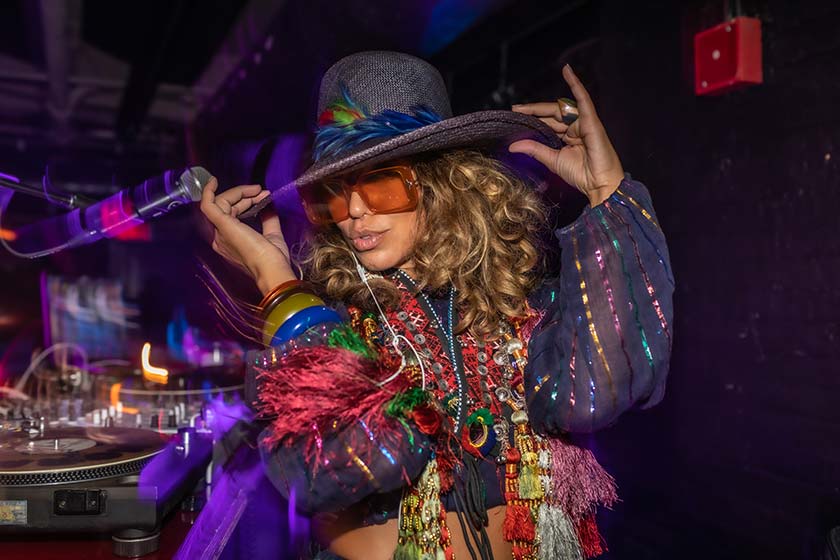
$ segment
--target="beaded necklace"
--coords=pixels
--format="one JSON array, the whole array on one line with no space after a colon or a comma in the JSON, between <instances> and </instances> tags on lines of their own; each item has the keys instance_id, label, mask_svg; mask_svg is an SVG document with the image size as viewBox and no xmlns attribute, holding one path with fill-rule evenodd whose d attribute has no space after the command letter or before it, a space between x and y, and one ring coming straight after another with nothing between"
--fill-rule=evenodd
<instances>
[{"instance_id":1,"label":"beaded necklace","mask_svg":"<svg viewBox=\"0 0 840 560\"><path fill-rule=\"evenodd\" d=\"M456 290L450 286L447 311L447 323L443 322L426 294L417 290L416 282L405 272L399 269L397 273L406 285L419 295L418 301L428 316L432 317L436 328L447 343L448 356L452 364L457 384L456 425L456 433L459 433L465 421L464 414L466 407L466 382L461 347L454 332L454 306Z\"/></svg>"}]
</instances>

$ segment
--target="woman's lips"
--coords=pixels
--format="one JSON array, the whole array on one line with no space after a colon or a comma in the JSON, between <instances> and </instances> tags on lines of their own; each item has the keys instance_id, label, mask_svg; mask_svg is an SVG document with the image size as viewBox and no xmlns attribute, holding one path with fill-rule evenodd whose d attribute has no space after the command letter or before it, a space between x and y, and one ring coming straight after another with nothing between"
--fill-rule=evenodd
<instances>
[{"instance_id":1,"label":"woman's lips","mask_svg":"<svg viewBox=\"0 0 840 560\"><path fill-rule=\"evenodd\" d=\"M384 232L380 233L372 233L352 239L352 242L357 251L367 251L373 249L379 245L384 237Z\"/></svg>"}]
</instances>

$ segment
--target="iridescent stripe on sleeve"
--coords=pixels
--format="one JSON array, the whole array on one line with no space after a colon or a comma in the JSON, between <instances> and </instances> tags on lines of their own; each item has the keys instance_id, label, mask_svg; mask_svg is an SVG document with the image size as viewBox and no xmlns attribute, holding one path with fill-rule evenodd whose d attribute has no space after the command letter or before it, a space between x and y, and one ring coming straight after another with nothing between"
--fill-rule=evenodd
<instances>
[{"instance_id":1,"label":"iridescent stripe on sleeve","mask_svg":"<svg viewBox=\"0 0 840 560\"><path fill-rule=\"evenodd\" d=\"M667 339L669 350L672 345L671 338L667 321L665 317L651 281L646 269L643 265L641 256L638 245L634 237L632 236L630 224L625 221L617 212L612 213L626 229L628 233L628 237L632 243L637 263L640 269L649 295L652 303L660 322L663 332Z\"/></svg>"},{"instance_id":2,"label":"iridescent stripe on sleeve","mask_svg":"<svg viewBox=\"0 0 840 560\"><path fill-rule=\"evenodd\" d=\"M579 244L576 236L572 235L575 265L580 279L581 298L587 319L589 331L598 356L606 374L611 391L611 395L613 400L613 407L616 403L617 397L609 364L599 338L594 322L588 297L586 282L583 275L583 270L580 258L580 253ZM594 398L590 408L594 409Z\"/></svg>"},{"instance_id":3,"label":"iridescent stripe on sleeve","mask_svg":"<svg viewBox=\"0 0 840 560\"><path fill-rule=\"evenodd\" d=\"M626 208L634 222L642 233L648 243L655 252L660 263L666 271L668 275L668 280L671 286L674 286L673 277L668 264L667 259L663 256L658 243L651 239L647 231L643 228L641 226L637 213L633 211L625 200L617 196L615 196L610 199Z\"/></svg>"},{"instance_id":4,"label":"iridescent stripe on sleeve","mask_svg":"<svg viewBox=\"0 0 840 560\"><path fill-rule=\"evenodd\" d=\"M575 331L573 334L569 363L569 376L570 380L569 399L569 403L567 419L567 424L571 422L571 416L575 406L575 378L576 374L575 369L576 358L577 334ZM554 382L551 389L550 400L555 403L557 402L559 395L558 387L562 381L559 376L554 378ZM540 390L545 382L552 378L552 375L547 374L538 380L533 389L535 394Z\"/></svg>"},{"instance_id":5,"label":"iridescent stripe on sleeve","mask_svg":"<svg viewBox=\"0 0 840 560\"><path fill-rule=\"evenodd\" d=\"M650 213L630 196L625 193L620 189L617 189L615 192L627 200L647 219L658 229L661 229L657 222Z\"/></svg>"},{"instance_id":6,"label":"iridescent stripe on sleeve","mask_svg":"<svg viewBox=\"0 0 840 560\"><path fill-rule=\"evenodd\" d=\"M318 461L322 461L325 466L329 466L330 462L329 458L323 455L323 441L322 436L317 424L313 423L312 428L314 435L315 443L317 451L316 458L317 456Z\"/></svg>"},{"instance_id":7,"label":"iridescent stripe on sleeve","mask_svg":"<svg viewBox=\"0 0 840 560\"><path fill-rule=\"evenodd\" d=\"M363 420L361 418L357 420L367 435L370 442L377 446L382 454L392 465L396 465L396 462L393 456L387 448L383 445L377 441L374 435Z\"/></svg>"},{"instance_id":8,"label":"iridescent stripe on sleeve","mask_svg":"<svg viewBox=\"0 0 840 560\"><path fill-rule=\"evenodd\" d=\"M650 348L648 343L646 334L639 315L639 307L634 295L632 277L627 269L626 262L620 243L606 220L603 210L599 207L596 211L602 226L610 239L614 248L620 259L622 270L627 282L628 295L632 303L634 319L638 328L644 352L652 372L655 372L654 363ZM608 208L611 214L616 214L612 210Z\"/></svg>"},{"instance_id":9,"label":"iridescent stripe on sleeve","mask_svg":"<svg viewBox=\"0 0 840 560\"><path fill-rule=\"evenodd\" d=\"M575 386L576 370L575 372L576 359L577 332L574 332L572 341L570 362L569 363L570 379L569 402L570 403L567 419L567 425L571 424L572 411L574 410L576 400L575 395ZM552 394L552 398L555 398L556 392Z\"/></svg>"},{"instance_id":10,"label":"iridescent stripe on sleeve","mask_svg":"<svg viewBox=\"0 0 840 560\"><path fill-rule=\"evenodd\" d=\"M586 372L588 379L588 384L589 404L590 422L594 427L595 399L595 389L593 377L593 370L594 372L592 349L589 339L584 339L581 346L582 352L582 360L578 361L578 365L583 367ZM584 320L582 315L578 315L576 329L580 327Z\"/></svg>"},{"instance_id":11,"label":"iridescent stripe on sleeve","mask_svg":"<svg viewBox=\"0 0 840 560\"><path fill-rule=\"evenodd\" d=\"M595 255L601 274L601 278L603 285L603 289L606 294L613 320L613 324L620 343L621 349L625 357L629 374L629 397L632 402L634 393L632 392L634 371L630 357L627 351L626 344L614 299L613 292L603 255L600 246L595 251ZM590 234L596 240L596 234L592 225L587 218L585 221Z\"/></svg>"},{"instance_id":12,"label":"iridescent stripe on sleeve","mask_svg":"<svg viewBox=\"0 0 840 560\"><path fill-rule=\"evenodd\" d=\"M378 483L370 470L363 460L357 455L352 447L346 444L345 449L346 451L355 465L362 471L370 482L378 489L379 487Z\"/></svg>"}]
</instances>

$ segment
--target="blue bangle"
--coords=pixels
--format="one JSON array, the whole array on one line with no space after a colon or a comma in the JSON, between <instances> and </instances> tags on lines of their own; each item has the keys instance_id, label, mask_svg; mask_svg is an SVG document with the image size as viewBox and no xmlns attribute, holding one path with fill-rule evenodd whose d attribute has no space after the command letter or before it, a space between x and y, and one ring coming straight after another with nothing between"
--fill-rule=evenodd
<instances>
[{"instance_id":1,"label":"blue bangle","mask_svg":"<svg viewBox=\"0 0 840 560\"><path fill-rule=\"evenodd\" d=\"M304 333L308 329L319 324L329 322L341 323L342 319L333 309L323 306L310 306L299 311L293 315L280 326L275 333L271 341L271 346L276 346Z\"/></svg>"}]
</instances>

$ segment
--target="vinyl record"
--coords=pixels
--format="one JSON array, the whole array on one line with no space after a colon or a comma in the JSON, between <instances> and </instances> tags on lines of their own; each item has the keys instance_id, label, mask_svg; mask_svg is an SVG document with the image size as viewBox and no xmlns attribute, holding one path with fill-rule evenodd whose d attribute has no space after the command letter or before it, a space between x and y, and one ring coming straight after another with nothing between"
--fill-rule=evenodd
<instances>
[{"instance_id":1,"label":"vinyl record","mask_svg":"<svg viewBox=\"0 0 840 560\"><path fill-rule=\"evenodd\" d=\"M26 486L50 484L64 484L136 474L158 453L165 448L168 437L155 431L126 428L91 428L65 428L48 430L42 435L31 436L24 432L0 433L0 486Z\"/></svg>"}]
</instances>

